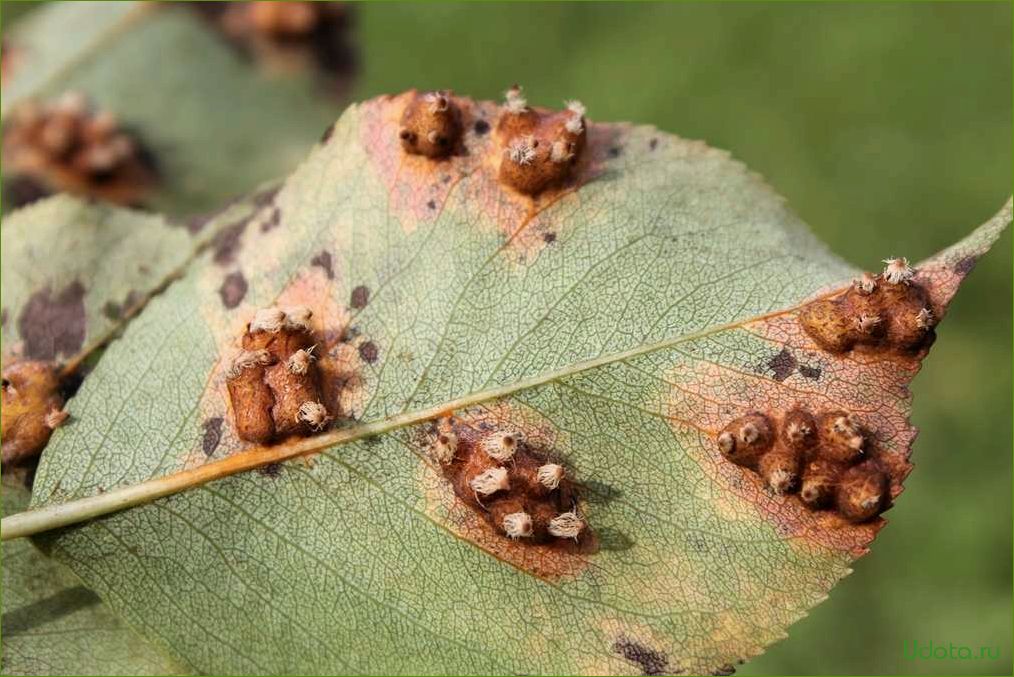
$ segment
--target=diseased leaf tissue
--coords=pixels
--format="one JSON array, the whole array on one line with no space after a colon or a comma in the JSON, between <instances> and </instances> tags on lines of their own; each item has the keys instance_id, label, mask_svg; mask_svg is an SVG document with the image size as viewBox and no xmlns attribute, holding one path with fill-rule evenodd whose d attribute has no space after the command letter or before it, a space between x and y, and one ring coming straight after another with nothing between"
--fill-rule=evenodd
<instances>
[{"instance_id":1,"label":"diseased leaf tissue","mask_svg":"<svg viewBox=\"0 0 1014 677\"><path fill-rule=\"evenodd\" d=\"M202 224L211 243L121 331L65 406L71 421L54 432L35 474L32 508L102 505L126 486L173 494L35 538L39 545L70 568L131 626L190 670L202 672L726 674L784 634L867 550L911 467L908 387L959 284L1010 220L1010 206L959 244L918 265L892 258L880 275L862 274L827 252L769 188L724 153L650 128L596 123L576 101L560 112L535 108L513 87L503 106L440 92L410 92L350 107L294 175ZM4 286L4 317L19 317L31 290L11 292ZM90 328L95 285L80 271Z\"/></svg>"}]
</instances>

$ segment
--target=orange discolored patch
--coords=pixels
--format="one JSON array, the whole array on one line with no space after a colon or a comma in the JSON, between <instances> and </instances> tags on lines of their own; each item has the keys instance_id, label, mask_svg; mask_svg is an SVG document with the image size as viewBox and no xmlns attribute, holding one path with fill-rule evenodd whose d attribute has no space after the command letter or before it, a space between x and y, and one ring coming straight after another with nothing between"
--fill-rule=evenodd
<instances>
[{"instance_id":1,"label":"orange discolored patch","mask_svg":"<svg viewBox=\"0 0 1014 677\"><path fill-rule=\"evenodd\" d=\"M418 436L418 442L433 463L425 465L424 476L429 511L454 532L497 558L540 578L554 580L578 575L588 564L587 557L598 550L597 538L585 522L584 510L570 473L556 458L546 440L552 438L536 427L518 423L519 418L503 419L494 409L473 410L460 417L440 420Z\"/></svg>"},{"instance_id":2,"label":"orange discolored patch","mask_svg":"<svg viewBox=\"0 0 1014 677\"><path fill-rule=\"evenodd\" d=\"M429 223L439 218L452 199L469 205L469 222L487 224L504 238L503 252L513 263L530 260L556 238L567 222L546 213L547 208L571 196L579 200L579 188L601 174L622 130L618 125L584 124L585 150L568 161L566 175L534 196L523 193L500 180L501 164L508 149L496 124L504 109L491 102L477 102L467 98L448 95L449 104L457 110L462 132L461 141L450 154L437 160L422 155L404 152L401 133L405 128L404 120L413 118L413 108L424 94L412 90L397 96L380 97L362 104L361 142L373 167L389 191L391 212L400 218L406 232L413 232L420 223ZM574 112L554 113L545 109L531 108L532 114L548 121L539 134L564 125Z\"/></svg>"}]
</instances>

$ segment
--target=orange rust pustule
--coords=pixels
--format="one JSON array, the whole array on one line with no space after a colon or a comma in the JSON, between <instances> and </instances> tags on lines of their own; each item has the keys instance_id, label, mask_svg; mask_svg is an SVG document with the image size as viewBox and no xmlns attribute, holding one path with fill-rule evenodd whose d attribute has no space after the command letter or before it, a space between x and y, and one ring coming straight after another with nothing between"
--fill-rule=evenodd
<instances>
[{"instance_id":1,"label":"orange rust pustule","mask_svg":"<svg viewBox=\"0 0 1014 677\"><path fill-rule=\"evenodd\" d=\"M402 116L399 134L402 146L406 153L421 155L431 158L443 158L455 152L461 144L462 131L460 110L449 91L435 91L424 93L418 93L406 107Z\"/></svg>"},{"instance_id":2,"label":"orange rust pustule","mask_svg":"<svg viewBox=\"0 0 1014 677\"><path fill-rule=\"evenodd\" d=\"M858 280L845 292L833 298L819 299L808 304L799 312L798 319L803 329L822 349L839 355L862 346L872 350L917 353L929 347L935 338L934 329L937 317L925 289L913 279L903 282L891 282L882 275L874 276L868 273Z\"/></svg>"},{"instance_id":3,"label":"orange rust pustule","mask_svg":"<svg viewBox=\"0 0 1014 677\"><path fill-rule=\"evenodd\" d=\"M754 412L741 417L727 424L718 436L719 449L725 458L738 465L756 470L759 459L771 449L775 437L771 420L765 414Z\"/></svg>"},{"instance_id":4,"label":"orange rust pustule","mask_svg":"<svg viewBox=\"0 0 1014 677\"><path fill-rule=\"evenodd\" d=\"M65 420L66 414L63 410L64 399L60 391L60 380L56 369L52 363L39 361L18 361L4 367L2 374L2 407L0 411L0 427L2 431L2 465L4 470L30 463L39 455L47 443L53 430Z\"/></svg>"},{"instance_id":5,"label":"orange rust pustule","mask_svg":"<svg viewBox=\"0 0 1014 677\"><path fill-rule=\"evenodd\" d=\"M562 514L575 511L580 499L575 485L565 471L555 487L549 487L539 479L539 469L550 463L547 454L524 441L520 441L509 460L500 461L490 456L482 444L498 431L475 428L458 421L443 420L440 425L433 442L453 436L456 443L455 453L440 464L441 472L451 485L457 498L481 517L501 538L511 541L521 547L557 548L569 552L587 552L594 546L594 535L586 523L575 538L564 538L551 533L550 523ZM506 470L506 487L481 496L471 482L492 468ZM524 513L531 519L531 529L526 535L510 539L504 520L508 515Z\"/></svg>"},{"instance_id":6,"label":"orange rust pustule","mask_svg":"<svg viewBox=\"0 0 1014 677\"><path fill-rule=\"evenodd\" d=\"M292 435L304 435L321 430L330 418L321 397L319 371L313 354L316 343L308 325L295 326L282 321L268 329L251 324L242 338L243 352L236 358L228 374L227 382L237 434L241 439L262 444Z\"/></svg>"},{"instance_id":7,"label":"orange rust pustule","mask_svg":"<svg viewBox=\"0 0 1014 677\"><path fill-rule=\"evenodd\" d=\"M863 522L880 513L886 506L889 501L889 477L875 461L869 460L848 469L841 476L837 489L836 502L839 513L852 522Z\"/></svg>"},{"instance_id":8,"label":"orange rust pustule","mask_svg":"<svg viewBox=\"0 0 1014 677\"><path fill-rule=\"evenodd\" d=\"M822 412L816 415L796 405L782 416L771 416L755 411L732 421L716 437L717 446L726 459L757 473L773 493L780 494L799 494L800 501L807 507L815 510L833 508L848 521L861 522L874 517L887 507L890 499L890 477L875 457L877 452L868 443L868 431L856 415L840 410Z\"/></svg>"},{"instance_id":9,"label":"orange rust pustule","mask_svg":"<svg viewBox=\"0 0 1014 677\"><path fill-rule=\"evenodd\" d=\"M531 108L522 103L512 103L509 93L508 105L503 108L496 123L496 130L500 151L499 179L519 192L528 195L537 195L548 188L561 185L570 177L573 167L578 163L585 148L587 137L587 127L583 114L583 108L549 111Z\"/></svg>"},{"instance_id":10,"label":"orange rust pustule","mask_svg":"<svg viewBox=\"0 0 1014 677\"><path fill-rule=\"evenodd\" d=\"M110 112L94 110L83 95L71 92L56 101L44 105L29 100L16 107L3 131L2 158L6 175L12 179L31 180L47 192L68 192L130 206L141 205L157 182L157 172L152 155L146 150L138 136L122 127Z\"/></svg>"}]
</instances>

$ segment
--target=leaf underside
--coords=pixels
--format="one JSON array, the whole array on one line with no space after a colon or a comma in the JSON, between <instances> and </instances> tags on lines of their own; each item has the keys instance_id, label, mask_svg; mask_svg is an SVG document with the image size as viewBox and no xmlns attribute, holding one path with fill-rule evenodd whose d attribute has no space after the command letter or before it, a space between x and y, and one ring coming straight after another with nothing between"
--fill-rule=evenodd
<instances>
[{"instance_id":1,"label":"leaf underside","mask_svg":"<svg viewBox=\"0 0 1014 677\"><path fill-rule=\"evenodd\" d=\"M843 408L862 414L896 469L892 494L900 492L912 439L907 385L920 364L914 357L870 354L828 355L800 332L793 310L810 297L839 288L858 272L831 254L759 179L722 152L645 127L592 124L581 185L533 202L503 189L496 181L497 140L476 120L494 121L495 106L464 101L465 153L441 163L402 154L395 134L406 96L377 99L348 109L329 136L270 199L261 198L236 234L230 258L209 249L112 344L69 406L73 423L55 431L35 480L33 507L67 501L226 458L245 449L231 423L223 374L255 309L277 303L309 305L340 379L341 428L372 423L380 434L328 448L315 457L232 477L38 539L135 628L197 671L213 673L714 673L760 652L820 600L868 546L883 521L854 525L764 490L758 478L721 460L713 436L729 420L752 409ZM505 542L457 500L427 454L428 424L394 425L393 416L457 404L475 402L454 412L463 420L517 426L567 464L583 489L581 507L595 533L596 552L577 555ZM1009 220L1009 207L962 243L919 266L919 278L941 308ZM242 298L225 300L224 287L242 277Z\"/></svg>"}]
</instances>

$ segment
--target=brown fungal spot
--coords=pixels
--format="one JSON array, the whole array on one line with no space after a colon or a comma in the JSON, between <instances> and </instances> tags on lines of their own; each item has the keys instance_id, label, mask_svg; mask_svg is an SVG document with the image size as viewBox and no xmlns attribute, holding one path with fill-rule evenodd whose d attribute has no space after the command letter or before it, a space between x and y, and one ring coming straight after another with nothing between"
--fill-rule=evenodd
<instances>
[{"instance_id":1,"label":"brown fungal spot","mask_svg":"<svg viewBox=\"0 0 1014 677\"><path fill-rule=\"evenodd\" d=\"M333 135L335 127L334 122L326 127L322 134L320 138L319 143L323 145L327 143Z\"/></svg>"},{"instance_id":2,"label":"brown fungal spot","mask_svg":"<svg viewBox=\"0 0 1014 677\"><path fill-rule=\"evenodd\" d=\"M279 477L282 471L282 464L278 462L273 462L260 467L256 470L259 474L266 477L275 478Z\"/></svg>"},{"instance_id":3,"label":"brown fungal spot","mask_svg":"<svg viewBox=\"0 0 1014 677\"><path fill-rule=\"evenodd\" d=\"M268 218L261 223L260 231L265 233L277 228L281 223L281 210L277 207L273 207L269 213Z\"/></svg>"},{"instance_id":4,"label":"brown fungal spot","mask_svg":"<svg viewBox=\"0 0 1014 677\"><path fill-rule=\"evenodd\" d=\"M847 519L853 522L862 522L880 513L884 508L889 498L890 485L888 476L875 461L866 461L845 471L842 475L838 485L836 499L839 512Z\"/></svg>"},{"instance_id":5,"label":"brown fungal spot","mask_svg":"<svg viewBox=\"0 0 1014 677\"><path fill-rule=\"evenodd\" d=\"M24 342L24 357L34 360L52 360L61 355L71 356L81 349L86 335L87 321L84 304L85 288L81 282L74 281L54 295L49 287L39 290L29 297L18 318L18 330Z\"/></svg>"},{"instance_id":6,"label":"brown fungal spot","mask_svg":"<svg viewBox=\"0 0 1014 677\"><path fill-rule=\"evenodd\" d=\"M45 192L67 192L131 206L141 203L157 182L157 173L153 157L136 133L125 129L111 112L94 110L85 96L77 92L69 92L57 100L42 104L31 99L16 106L4 127L2 153L5 174L8 178L23 177L36 184Z\"/></svg>"},{"instance_id":7,"label":"brown fungal spot","mask_svg":"<svg viewBox=\"0 0 1014 677\"><path fill-rule=\"evenodd\" d=\"M564 183L579 160L586 144L587 126L584 118L585 108L580 102L571 102L563 112L545 112L529 107L516 84L506 95L506 102L497 121L496 129L501 151L499 179L519 192L528 195L536 195L548 188Z\"/></svg>"},{"instance_id":8,"label":"brown fungal spot","mask_svg":"<svg viewBox=\"0 0 1014 677\"><path fill-rule=\"evenodd\" d=\"M352 290L350 298L350 305L353 309L360 310L366 307L369 301L370 291L368 287L364 285L359 285Z\"/></svg>"},{"instance_id":9,"label":"brown fungal spot","mask_svg":"<svg viewBox=\"0 0 1014 677\"><path fill-rule=\"evenodd\" d=\"M431 457L438 461L442 474L450 483L458 499L478 514L503 538L548 548L586 549L594 542L583 515L577 510L578 500L576 488L563 466L549 461L545 451L532 446L518 430L468 425L456 419L446 418L439 421L429 443Z\"/></svg>"},{"instance_id":10,"label":"brown fungal spot","mask_svg":"<svg viewBox=\"0 0 1014 677\"><path fill-rule=\"evenodd\" d=\"M241 245L241 239L249 220L248 218L243 218L225 228L215 236L213 246L214 250L213 261L221 266L225 266L234 262Z\"/></svg>"},{"instance_id":11,"label":"brown fungal spot","mask_svg":"<svg viewBox=\"0 0 1014 677\"><path fill-rule=\"evenodd\" d=\"M227 375L227 382L235 426L239 437L250 442L264 443L294 434L306 434L322 430L331 419L326 406L321 402L320 379L315 359L301 361L301 369L292 368L300 355L311 356L316 343L309 324L311 312L305 307L263 309L255 315L242 339L242 351L234 357Z\"/></svg>"},{"instance_id":12,"label":"brown fungal spot","mask_svg":"<svg viewBox=\"0 0 1014 677\"><path fill-rule=\"evenodd\" d=\"M326 273L328 280L333 280L334 276L333 263L331 255L328 251L323 250L311 259L311 265L319 266Z\"/></svg>"},{"instance_id":13,"label":"brown fungal spot","mask_svg":"<svg viewBox=\"0 0 1014 677\"><path fill-rule=\"evenodd\" d=\"M53 190L38 180L29 176L23 176L4 177L2 185L3 201L16 209L53 195Z\"/></svg>"},{"instance_id":14,"label":"brown fungal spot","mask_svg":"<svg viewBox=\"0 0 1014 677\"><path fill-rule=\"evenodd\" d=\"M2 406L0 410L0 428L2 432L2 457L0 461L5 471L10 467L26 465L34 461L45 446L53 430L65 420L67 414L63 410L64 401L60 391L60 382L58 374L53 364L41 361L18 361L4 367L2 373Z\"/></svg>"},{"instance_id":15,"label":"brown fungal spot","mask_svg":"<svg viewBox=\"0 0 1014 677\"><path fill-rule=\"evenodd\" d=\"M234 271L225 277L219 291L223 304L228 309L232 309L238 306L242 301L247 291L248 287L246 279L241 271Z\"/></svg>"},{"instance_id":16,"label":"brown fungal spot","mask_svg":"<svg viewBox=\"0 0 1014 677\"><path fill-rule=\"evenodd\" d=\"M621 637L614 642L612 647L613 651L640 668L643 675L668 675L677 672L671 669L667 655L663 652L651 648L641 643L626 637Z\"/></svg>"},{"instance_id":17,"label":"brown fungal spot","mask_svg":"<svg viewBox=\"0 0 1014 677\"><path fill-rule=\"evenodd\" d=\"M402 117L398 134L404 152L433 158L442 158L453 153L460 143L462 131L459 109L450 91L434 91L423 93L417 93L405 108Z\"/></svg>"},{"instance_id":18,"label":"brown fungal spot","mask_svg":"<svg viewBox=\"0 0 1014 677\"><path fill-rule=\"evenodd\" d=\"M957 262L954 267L954 271L960 276L967 276L974 268L979 258L975 256L966 256Z\"/></svg>"},{"instance_id":19,"label":"brown fungal spot","mask_svg":"<svg viewBox=\"0 0 1014 677\"><path fill-rule=\"evenodd\" d=\"M719 449L723 456L735 464L754 469L761 456L770 449L774 439L771 421L762 413L750 413L731 422L718 434L718 443Z\"/></svg>"},{"instance_id":20,"label":"brown fungal spot","mask_svg":"<svg viewBox=\"0 0 1014 677\"><path fill-rule=\"evenodd\" d=\"M787 348L782 348L782 350L772 357L767 364L768 368L772 370L775 380L780 382L785 380L789 376L796 370L797 364L796 358L793 355Z\"/></svg>"},{"instance_id":21,"label":"brown fungal spot","mask_svg":"<svg viewBox=\"0 0 1014 677\"><path fill-rule=\"evenodd\" d=\"M548 244L555 242L557 238L556 233L552 232L546 232L543 236L543 240Z\"/></svg>"},{"instance_id":22,"label":"brown fungal spot","mask_svg":"<svg viewBox=\"0 0 1014 677\"><path fill-rule=\"evenodd\" d=\"M202 439L202 449L205 455L210 457L217 448L221 440L222 434L222 427L223 421L222 417L213 417L206 420L203 425L204 433Z\"/></svg>"},{"instance_id":23,"label":"brown fungal spot","mask_svg":"<svg viewBox=\"0 0 1014 677\"><path fill-rule=\"evenodd\" d=\"M800 364L797 371L805 378L813 380L818 380L820 377L822 372L820 368Z\"/></svg>"},{"instance_id":24,"label":"brown fungal spot","mask_svg":"<svg viewBox=\"0 0 1014 677\"><path fill-rule=\"evenodd\" d=\"M489 131L490 127L489 123L483 119L479 119L474 122L473 129L475 134L480 136L485 135Z\"/></svg>"},{"instance_id":25,"label":"brown fungal spot","mask_svg":"<svg viewBox=\"0 0 1014 677\"><path fill-rule=\"evenodd\" d=\"M819 299L806 305L799 313L799 322L808 335L823 349L833 353L843 353L860 346L906 352L913 352L928 347L933 339L933 328L937 321L926 291L916 280L916 271L903 259L889 259L882 275L867 273L856 279L848 290L834 298Z\"/></svg>"},{"instance_id":26,"label":"brown fungal spot","mask_svg":"<svg viewBox=\"0 0 1014 677\"><path fill-rule=\"evenodd\" d=\"M656 149L658 145L658 139L656 138L652 138L649 142L649 150L653 150L652 151Z\"/></svg>"},{"instance_id":27,"label":"brown fungal spot","mask_svg":"<svg viewBox=\"0 0 1014 677\"><path fill-rule=\"evenodd\" d=\"M375 343L371 341L366 341L359 345L359 353L361 358L366 362L371 364L375 363L379 355L379 350Z\"/></svg>"}]
</instances>

